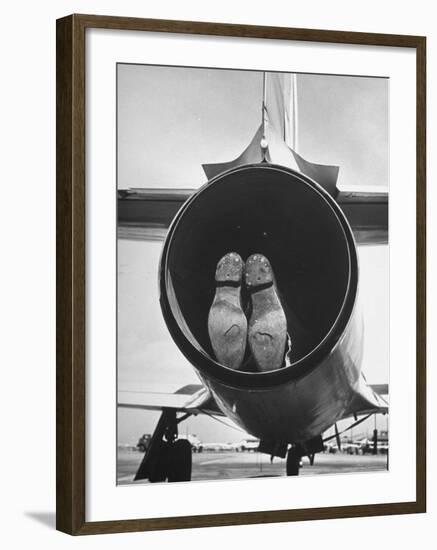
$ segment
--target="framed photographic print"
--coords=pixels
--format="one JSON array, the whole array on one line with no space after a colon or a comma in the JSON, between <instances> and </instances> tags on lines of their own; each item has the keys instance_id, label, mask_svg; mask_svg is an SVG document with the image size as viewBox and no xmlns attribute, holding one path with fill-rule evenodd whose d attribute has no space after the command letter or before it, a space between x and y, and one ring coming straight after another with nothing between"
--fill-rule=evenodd
<instances>
[{"instance_id":1,"label":"framed photographic print","mask_svg":"<svg viewBox=\"0 0 437 550\"><path fill-rule=\"evenodd\" d=\"M83 15L72 15L57 21L57 528L72 535L424 512L426 507L425 250L426 39L422 37Z\"/></svg>"}]
</instances>

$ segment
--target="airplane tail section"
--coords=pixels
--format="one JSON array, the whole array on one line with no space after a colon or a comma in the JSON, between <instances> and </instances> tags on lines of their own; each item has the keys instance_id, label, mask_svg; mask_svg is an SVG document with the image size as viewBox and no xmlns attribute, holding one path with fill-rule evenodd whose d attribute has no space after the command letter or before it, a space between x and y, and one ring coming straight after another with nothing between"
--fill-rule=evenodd
<instances>
[{"instance_id":1,"label":"airplane tail section","mask_svg":"<svg viewBox=\"0 0 437 550\"><path fill-rule=\"evenodd\" d=\"M262 122L248 146L238 157L231 161L220 163L202 165L207 178L211 179L219 174L242 165L259 163L264 161L285 166L308 176L324 188L331 196L336 197L339 192L336 186L339 171L339 167L314 163L307 160L297 153L298 141L297 75L287 73L267 73L265 77L263 109ZM261 146L261 142L264 138L266 145L265 151Z\"/></svg>"},{"instance_id":2,"label":"airplane tail section","mask_svg":"<svg viewBox=\"0 0 437 550\"><path fill-rule=\"evenodd\" d=\"M327 191L331 196L336 197L339 191L336 185L339 171L339 167L335 166L319 164L308 161L287 146L273 125L269 124L267 120L265 128L265 137L267 144L266 152L264 158L260 144L263 137L263 128L261 124L247 147L238 157L231 161L221 163L207 164L203 164L202 166L206 175L209 180L220 174L243 165L260 163L264 160L274 164L282 165L304 174L312 179Z\"/></svg>"}]
</instances>

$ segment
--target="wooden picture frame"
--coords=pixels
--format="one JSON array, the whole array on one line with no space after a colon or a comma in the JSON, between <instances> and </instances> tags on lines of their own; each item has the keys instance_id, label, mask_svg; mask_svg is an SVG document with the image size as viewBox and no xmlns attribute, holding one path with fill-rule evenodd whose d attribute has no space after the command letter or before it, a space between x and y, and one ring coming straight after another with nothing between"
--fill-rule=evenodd
<instances>
[{"instance_id":1,"label":"wooden picture frame","mask_svg":"<svg viewBox=\"0 0 437 550\"><path fill-rule=\"evenodd\" d=\"M412 36L210 23L86 15L71 15L57 21L57 200L57 420L57 529L73 535L264 523L400 514L425 512L426 504L426 227L426 38L418 36ZM267 39L407 48L415 50L417 98L416 110L417 222L417 272L416 451L416 499L409 502L253 512L90 522L86 522L85 476L85 441L86 419L85 381L86 249L85 217L86 201L85 176L86 153L85 142L85 32L89 28L127 30L160 33L170 33Z\"/></svg>"}]
</instances>

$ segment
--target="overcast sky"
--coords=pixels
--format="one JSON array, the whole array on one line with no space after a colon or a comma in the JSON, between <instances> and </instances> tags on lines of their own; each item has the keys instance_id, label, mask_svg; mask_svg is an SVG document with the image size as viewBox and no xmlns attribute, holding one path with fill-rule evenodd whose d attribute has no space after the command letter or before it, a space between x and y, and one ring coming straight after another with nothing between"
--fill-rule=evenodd
<instances>
[{"instance_id":1,"label":"overcast sky","mask_svg":"<svg viewBox=\"0 0 437 550\"><path fill-rule=\"evenodd\" d=\"M120 188L139 187L197 188L206 181L200 164L228 161L238 156L250 141L260 123L262 88L262 73L253 72L118 65L118 180ZM312 75L298 75L299 153L310 161L340 165L340 186L388 186L388 80L378 79ZM164 323L158 302L157 271L162 242L118 240L118 380L120 389L143 391L173 391L185 384L199 381L194 371L173 342ZM360 296L365 325L365 348L363 371L370 383L386 383L389 377L388 338L388 246L360 247ZM156 413L121 409L119 413L119 443L136 443L141 433L152 433L158 417ZM244 435L205 417L187 421L185 429L196 434L204 441L240 441ZM363 432L373 426L373 422L363 426ZM377 424L385 429L386 419Z\"/></svg>"},{"instance_id":2,"label":"overcast sky","mask_svg":"<svg viewBox=\"0 0 437 550\"><path fill-rule=\"evenodd\" d=\"M249 143L261 122L262 72L148 66L140 65L118 65L118 188L141 187L168 187L191 188L198 187L207 180L200 164L230 161L238 156ZM339 186L388 186L388 80L379 78L315 75L304 75L297 76L299 145L297 152L309 161L340 165Z\"/></svg>"}]
</instances>

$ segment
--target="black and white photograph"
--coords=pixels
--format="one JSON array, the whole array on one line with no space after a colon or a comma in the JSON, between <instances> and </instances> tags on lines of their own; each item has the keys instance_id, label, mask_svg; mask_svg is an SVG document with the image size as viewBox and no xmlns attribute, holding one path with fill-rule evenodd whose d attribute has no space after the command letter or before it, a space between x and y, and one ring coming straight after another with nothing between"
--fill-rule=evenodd
<instances>
[{"instance_id":1,"label":"black and white photograph","mask_svg":"<svg viewBox=\"0 0 437 550\"><path fill-rule=\"evenodd\" d=\"M117 473L117 485L261 478L270 477L363 474L389 470L389 245L388 222L389 192L389 119L390 79L368 75L315 74L117 63Z\"/></svg>"},{"instance_id":2,"label":"black and white photograph","mask_svg":"<svg viewBox=\"0 0 437 550\"><path fill-rule=\"evenodd\" d=\"M434 153L437 122L432 102L437 90L437 31L432 3L419 0L404 10L393 0L359 9L344 0L303 2L263 1L202 2L188 0L31 3L20 0L4 4L2 113L3 147L2 335L2 548L57 550L116 549L224 550L242 547L265 550L274 544L311 550L333 546L408 550L435 536L437 519L434 463L437 459L437 402L432 391L437 385L437 233L437 164Z\"/></svg>"}]
</instances>

